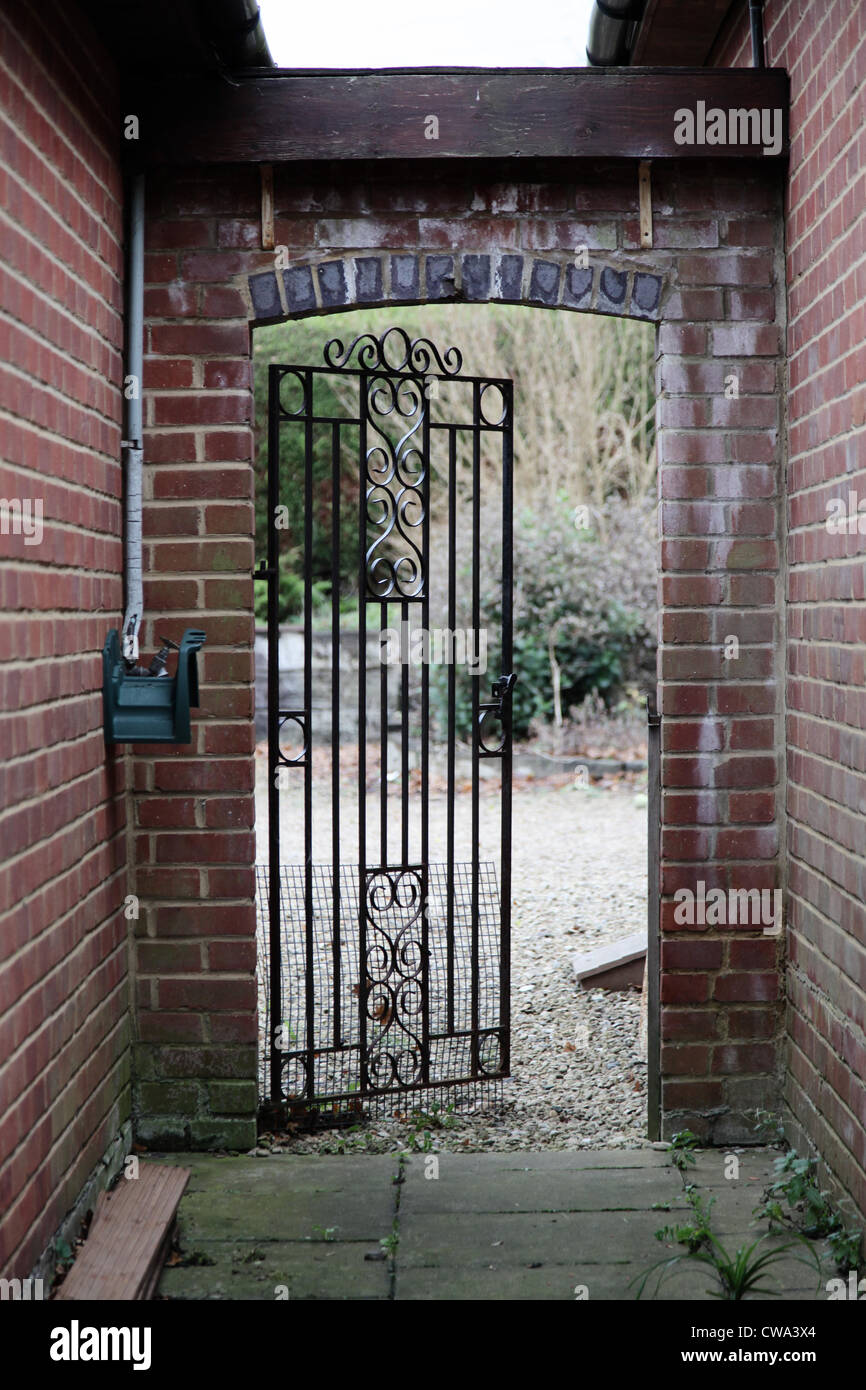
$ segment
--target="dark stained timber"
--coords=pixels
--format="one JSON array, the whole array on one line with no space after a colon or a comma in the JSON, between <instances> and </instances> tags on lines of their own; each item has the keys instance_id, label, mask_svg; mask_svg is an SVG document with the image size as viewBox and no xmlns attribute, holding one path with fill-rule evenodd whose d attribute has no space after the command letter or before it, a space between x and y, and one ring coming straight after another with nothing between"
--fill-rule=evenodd
<instances>
[{"instance_id":1,"label":"dark stained timber","mask_svg":"<svg viewBox=\"0 0 866 1390\"><path fill-rule=\"evenodd\" d=\"M789 80L783 69L559 69L555 70L427 69L362 72L258 71L231 79L192 77L181 86L153 84L140 96L143 159L151 163L176 164L341 160L550 159L785 158L788 152ZM729 113L778 112L778 128L771 139L750 121L729 120ZM687 133L679 112L694 113L693 144L681 141ZM714 111L726 113L724 122L704 120Z\"/></svg>"}]
</instances>

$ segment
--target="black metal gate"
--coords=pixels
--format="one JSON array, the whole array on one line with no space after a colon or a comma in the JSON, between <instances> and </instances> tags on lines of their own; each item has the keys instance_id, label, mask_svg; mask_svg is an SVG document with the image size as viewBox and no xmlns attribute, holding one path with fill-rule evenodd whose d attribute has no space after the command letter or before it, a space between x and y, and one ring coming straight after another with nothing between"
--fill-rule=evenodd
<instances>
[{"instance_id":1,"label":"black metal gate","mask_svg":"<svg viewBox=\"0 0 866 1390\"><path fill-rule=\"evenodd\" d=\"M378 339L365 334L345 348L337 338L325 345L324 366L272 365L269 369L268 557L257 573L268 581L268 865L259 865L260 945L267 946L258 1002L266 1021L261 1072L263 1097L272 1109L339 1113L371 1098L508 1076L510 1068L510 921L513 383L461 375L462 355L392 328ZM296 693L281 688L278 595L289 566L302 580L302 606L303 674ZM302 458L303 502L280 496L281 465L295 431L294 456ZM357 632L344 627L346 547L355 553ZM329 584L321 576L322 545L331 552ZM358 503L348 513L346 501L354 480ZM323 642L330 645L330 665L316 655ZM348 709L357 720L357 754L353 742ZM495 661L493 680L486 675L486 655ZM431 846L431 796L436 814ZM284 541L296 538L287 560Z\"/></svg>"}]
</instances>

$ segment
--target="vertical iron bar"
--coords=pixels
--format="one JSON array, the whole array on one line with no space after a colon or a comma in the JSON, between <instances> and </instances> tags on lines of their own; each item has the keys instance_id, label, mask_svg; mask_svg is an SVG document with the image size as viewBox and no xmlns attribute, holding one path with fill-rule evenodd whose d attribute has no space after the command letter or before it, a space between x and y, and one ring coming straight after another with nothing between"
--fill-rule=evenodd
<instances>
[{"instance_id":1,"label":"vertical iron bar","mask_svg":"<svg viewBox=\"0 0 866 1390\"><path fill-rule=\"evenodd\" d=\"M400 605L401 619L401 639L404 631L407 635L407 648L406 657L401 666L401 862L404 867L409 863L409 668L408 652L411 642L410 604L404 600Z\"/></svg>"},{"instance_id":2,"label":"vertical iron bar","mask_svg":"<svg viewBox=\"0 0 866 1390\"><path fill-rule=\"evenodd\" d=\"M430 1075L430 1061L429 876L429 660L421 662L421 821L422 907L421 970L422 1026L422 1082L429 1085ZM419 382L420 402L423 410L422 443L423 478L422 483L422 628L430 642L430 602L432 558L430 551L430 474L431 470L430 403L425 394L425 382ZM404 785L408 788L408 747L404 742ZM406 716L408 724L408 705Z\"/></svg>"},{"instance_id":3,"label":"vertical iron bar","mask_svg":"<svg viewBox=\"0 0 866 1390\"><path fill-rule=\"evenodd\" d=\"M501 763L501 893L500 916L500 1025L501 1032L500 1063L502 1075L510 1075L511 1004L510 989L511 957L511 835L512 801L512 704L510 694L503 698L502 707L503 749ZM501 674L512 674L513 652L513 551L512 528L513 492L513 388L510 382L502 386L505 414L502 442L502 650Z\"/></svg>"},{"instance_id":4,"label":"vertical iron bar","mask_svg":"<svg viewBox=\"0 0 866 1390\"><path fill-rule=\"evenodd\" d=\"M359 551L358 591L359 651L358 718L358 806L359 828L358 851L359 1025L359 1054L360 1092L365 1095L369 1087L367 1058L366 885L366 623L367 571L366 548L367 489L368 477L367 459L368 377L362 370L359 382L359 470L360 474L358 539Z\"/></svg>"},{"instance_id":5,"label":"vertical iron bar","mask_svg":"<svg viewBox=\"0 0 866 1390\"><path fill-rule=\"evenodd\" d=\"M471 1073L474 1079L479 1075L479 813L479 676L472 674L471 680L472 739L471 839L472 843L471 971ZM472 573L472 630L477 633L480 625L480 385L476 379L473 383Z\"/></svg>"},{"instance_id":6,"label":"vertical iron bar","mask_svg":"<svg viewBox=\"0 0 866 1390\"><path fill-rule=\"evenodd\" d=\"M268 466L267 563L268 609L268 774L269 883L269 998L270 1100L277 1105L281 1099L281 1058L275 1042L277 1029L282 1023L280 916L280 819L279 790L277 785L279 733L279 613L278 609L280 536L275 524L276 509L279 504L280 406L279 395L280 371L278 366L271 364L268 373Z\"/></svg>"},{"instance_id":7,"label":"vertical iron bar","mask_svg":"<svg viewBox=\"0 0 866 1390\"><path fill-rule=\"evenodd\" d=\"M312 611L313 509L313 382L311 372L304 374L305 400L304 567L304 717L306 742L304 768L305 908L305 959L307 1095L310 1102L314 1101L316 1092L315 1069L315 1000L312 829Z\"/></svg>"},{"instance_id":8,"label":"vertical iron bar","mask_svg":"<svg viewBox=\"0 0 866 1390\"><path fill-rule=\"evenodd\" d=\"M455 992L454 899L456 728L456 669L453 660L449 663L447 675L447 825L446 922L447 994L448 1031L452 1033L455 1029L454 996ZM457 431L453 425L448 431L449 460L448 465L448 627L453 636L456 620L456 460Z\"/></svg>"},{"instance_id":9,"label":"vertical iron bar","mask_svg":"<svg viewBox=\"0 0 866 1390\"><path fill-rule=\"evenodd\" d=\"M340 425L336 422L332 426L331 492L331 625L332 640L331 699L331 765L332 883L333 1027L333 1047L341 1047L341 954L340 847L340 809L339 804L340 770L340 547L341 538L340 515L341 491L340 462Z\"/></svg>"},{"instance_id":10,"label":"vertical iron bar","mask_svg":"<svg viewBox=\"0 0 866 1390\"><path fill-rule=\"evenodd\" d=\"M380 669L380 862L383 868L388 864L388 809L387 805L388 781L388 666L381 661ZM379 650L381 659L382 649L381 634L388 628L388 604L385 600L379 607Z\"/></svg>"}]
</instances>

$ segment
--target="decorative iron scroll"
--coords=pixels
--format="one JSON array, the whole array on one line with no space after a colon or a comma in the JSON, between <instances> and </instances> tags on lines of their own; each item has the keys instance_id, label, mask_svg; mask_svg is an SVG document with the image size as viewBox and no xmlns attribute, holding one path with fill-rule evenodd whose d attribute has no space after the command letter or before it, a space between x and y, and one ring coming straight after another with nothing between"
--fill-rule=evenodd
<instances>
[{"instance_id":1,"label":"decorative iron scroll","mask_svg":"<svg viewBox=\"0 0 866 1390\"><path fill-rule=\"evenodd\" d=\"M366 453L367 519L375 534L365 554L369 596L381 599L392 597L417 598L423 594L425 574L424 556L412 533L421 534L425 517L424 492L426 464L422 437L417 437L426 415L427 401L417 383L376 376L369 382L367 406L369 424L381 441L372 444ZM391 415L412 423L395 444L375 418L385 421Z\"/></svg>"},{"instance_id":2,"label":"decorative iron scroll","mask_svg":"<svg viewBox=\"0 0 866 1390\"><path fill-rule=\"evenodd\" d=\"M499 1030L480 1033L477 1044L477 1059L479 1075L493 1077L502 1074L503 1039Z\"/></svg>"},{"instance_id":3,"label":"decorative iron scroll","mask_svg":"<svg viewBox=\"0 0 866 1390\"><path fill-rule=\"evenodd\" d=\"M278 740L276 750L277 760L285 766L303 766L308 753L307 722L306 711L300 711L278 710ZM282 747L283 732L287 725L295 724L300 731L301 741L301 750L293 756L289 756Z\"/></svg>"},{"instance_id":4,"label":"decorative iron scroll","mask_svg":"<svg viewBox=\"0 0 866 1390\"><path fill-rule=\"evenodd\" d=\"M364 370L380 370L388 372L410 372L422 375L435 371L448 376L455 376L462 369L462 354L455 346L449 346L443 353L428 339L420 338L412 341L404 329L393 325L377 339L373 334L361 334L346 349L340 339L335 338L327 343L324 350L325 361L328 366L338 370L348 368L356 348L358 366Z\"/></svg>"},{"instance_id":5,"label":"decorative iron scroll","mask_svg":"<svg viewBox=\"0 0 866 1390\"><path fill-rule=\"evenodd\" d=\"M366 972L365 1013L373 1028L368 1048L367 1067L371 1086L376 1090L396 1085L414 1085L423 1078L424 1048L417 1030L423 1010L424 961L421 934L425 895L425 869L421 866L368 869L365 886L365 912L368 928L364 967Z\"/></svg>"}]
</instances>

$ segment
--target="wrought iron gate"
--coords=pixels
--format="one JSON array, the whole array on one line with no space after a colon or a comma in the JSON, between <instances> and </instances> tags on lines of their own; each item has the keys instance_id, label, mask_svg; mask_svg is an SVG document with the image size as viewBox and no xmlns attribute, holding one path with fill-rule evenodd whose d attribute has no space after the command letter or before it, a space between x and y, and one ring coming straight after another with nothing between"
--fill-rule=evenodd
<instances>
[{"instance_id":1,"label":"wrought iron gate","mask_svg":"<svg viewBox=\"0 0 866 1390\"><path fill-rule=\"evenodd\" d=\"M269 368L268 557L257 573L268 581L268 864L258 867L261 935L267 941L267 980L260 974L260 1007L266 1018L262 1086L271 1108L338 1113L373 1097L508 1076L510 1068L510 918L513 383L461 375L462 355L392 328L379 338L365 334L345 348L337 338L325 345L323 366L273 365ZM297 508L295 568L303 578L303 687L294 699L281 698L278 598L289 499L280 496L280 463L292 430L303 458L303 506ZM314 648L322 612L315 604L314 546L330 546L330 592L325 613L332 648L326 697L314 693ZM341 625L340 559L353 546L358 606L357 635ZM340 748L347 693L357 709L357 756ZM431 766L431 670L437 706L441 776ZM431 775L436 782L442 843L430 852ZM303 827L303 845L289 848L281 831L287 819ZM492 495L497 539L491 571L489 536L482 550L482 521L489 528ZM495 681L485 675L482 646L499 662ZM346 491L353 475L359 497L347 522ZM430 631L433 590L446 626ZM498 821L481 853L482 802L486 825Z\"/></svg>"}]
</instances>

